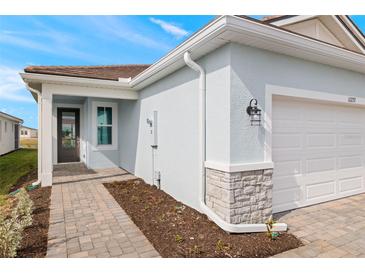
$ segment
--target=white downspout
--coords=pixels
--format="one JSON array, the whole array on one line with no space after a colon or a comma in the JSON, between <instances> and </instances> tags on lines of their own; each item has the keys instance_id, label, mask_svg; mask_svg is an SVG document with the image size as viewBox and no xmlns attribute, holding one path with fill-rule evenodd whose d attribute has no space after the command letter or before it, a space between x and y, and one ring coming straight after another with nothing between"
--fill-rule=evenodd
<instances>
[{"instance_id":1,"label":"white downspout","mask_svg":"<svg viewBox=\"0 0 365 274\"><path fill-rule=\"evenodd\" d=\"M198 64L192 60L190 52L185 52L184 56L184 60L187 66L188 66L199 74L199 126L200 148L200 175L201 173L200 182L200 207L203 212L214 222L225 231L232 233L266 232L267 230L266 224L232 224L225 221L207 206L205 201L206 191L206 173L205 169L206 153L206 73L204 69ZM287 231L287 225L283 223L277 223L273 225L273 231Z\"/></svg>"},{"instance_id":2,"label":"white downspout","mask_svg":"<svg viewBox=\"0 0 365 274\"><path fill-rule=\"evenodd\" d=\"M42 99L41 92L35 89L30 87L28 83L24 83L26 84L26 87L29 91L34 93L37 94L38 114L38 145L37 143L38 151L38 155L37 159L38 163L38 172L37 177L38 175L37 181L32 184L33 186L38 185L41 183L42 165L42 159L41 154L42 156L41 149L41 126L42 106L41 101Z\"/></svg>"}]
</instances>

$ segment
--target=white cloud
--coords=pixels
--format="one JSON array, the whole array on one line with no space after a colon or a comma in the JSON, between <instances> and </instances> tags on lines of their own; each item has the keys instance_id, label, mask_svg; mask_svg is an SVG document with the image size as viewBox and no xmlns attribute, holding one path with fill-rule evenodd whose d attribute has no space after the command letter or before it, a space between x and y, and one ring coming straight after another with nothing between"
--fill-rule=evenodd
<instances>
[{"instance_id":1,"label":"white cloud","mask_svg":"<svg viewBox=\"0 0 365 274\"><path fill-rule=\"evenodd\" d=\"M33 98L28 93L24 88L24 84L21 79L19 75L20 70L13 68L5 66L0 65L0 99L3 99L11 101L26 102L34 102Z\"/></svg>"},{"instance_id":2,"label":"white cloud","mask_svg":"<svg viewBox=\"0 0 365 274\"><path fill-rule=\"evenodd\" d=\"M180 27L175 24L171 23L158 19L152 17L150 18L149 18L151 22L158 25L166 32L172 35L176 38L179 39L189 34L190 33L186 30Z\"/></svg>"},{"instance_id":3,"label":"white cloud","mask_svg":"<svg viewBox=\"0 0 365 274\"><path fill-rule=\"evenodd\" d=\"M98 16L99 17L92 17L88 18L90 23L98 30L98 32L108 39L119 40L121 39L132 43L141 45L145 47L150 48L161 50L170 50L171 46L159 40L152 36L145 34L142 29L138 29L137 30L138 26L124 22L123 17L119 17L111 16L102 17Z\"/></svg>"},{"instance_id":4,"label":"white cloud","mask_svg":"<svg viewBox=\"0 0 365 274\"><path fill-rule=\"evenodd\" d=\"M74 58L84 60L89 60L94 57L80 50L75 49L75 44L78 43L77 39L71 35L53 30L48 28L38 31L30 31L24 32L5 30L0 31L0 43L5 44L9 44L15 46L34 50L42 52L56 55L67 56L71 56Z\"/></svg>"}]
</instances>

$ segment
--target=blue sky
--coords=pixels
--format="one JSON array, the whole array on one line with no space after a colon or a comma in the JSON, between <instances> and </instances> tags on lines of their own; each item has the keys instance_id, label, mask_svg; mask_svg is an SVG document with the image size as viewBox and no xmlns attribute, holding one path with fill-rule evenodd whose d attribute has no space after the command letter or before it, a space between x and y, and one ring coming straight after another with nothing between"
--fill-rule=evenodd
<instances>
[{"instance_id":1,"label":"blue sky","mask_svg":"<svg viewBox=\"0 0 365 274\"><path fill-rule=\"evenodd\" d=\"M31 65L92 65L115 64L146 64L153 63L204 25L214 18L214 16L0 16L0 110L19 117L23 119L26 126L37 127L37 106L30 94L25 89L18 74L24 67ZM365 33L365 16L351 16L361 29Z\"/></svg>"}]
</instances>

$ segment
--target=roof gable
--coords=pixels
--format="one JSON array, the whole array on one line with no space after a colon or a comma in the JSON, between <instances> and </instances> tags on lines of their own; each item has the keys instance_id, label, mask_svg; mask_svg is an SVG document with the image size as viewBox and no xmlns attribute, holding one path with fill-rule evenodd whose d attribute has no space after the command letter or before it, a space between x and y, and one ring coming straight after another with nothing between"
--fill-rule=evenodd
<instances>
[{"instance_id":1,"label":"roof gable","mask_svg":"<svg viewBox=\"0 0 365 274\"><path fill-rule=\"evenodd\" d=\"M342 15L287 15L285 16L272 16L264 17L261 21L301 34L338 46L360 53L365 53L365 39L361 31L356 26L348 16Z\"/></svg>"}]
</instances>

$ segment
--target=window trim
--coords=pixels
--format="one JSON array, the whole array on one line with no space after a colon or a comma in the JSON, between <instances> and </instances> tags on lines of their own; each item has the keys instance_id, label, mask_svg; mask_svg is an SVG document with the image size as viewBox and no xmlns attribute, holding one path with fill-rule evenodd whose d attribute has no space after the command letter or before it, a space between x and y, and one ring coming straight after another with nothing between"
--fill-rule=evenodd
<instances>
[{"instance_id":1,"label":"window trim","mask_svg":"<svg viewBox=\"0 0 365 274\"><path fill-rule=\"evenodd\" d=\"M93 151L110 150L117 150L118 148L118 103L110 102L93 101L92 104L92 149ZM104 145L98 145L97 138L97 130L98 126L97 117L97 108L99 107L108 107L112 108L112 126L111 124L112 132L112 144Z\"/></svg>"}]
</instances>

